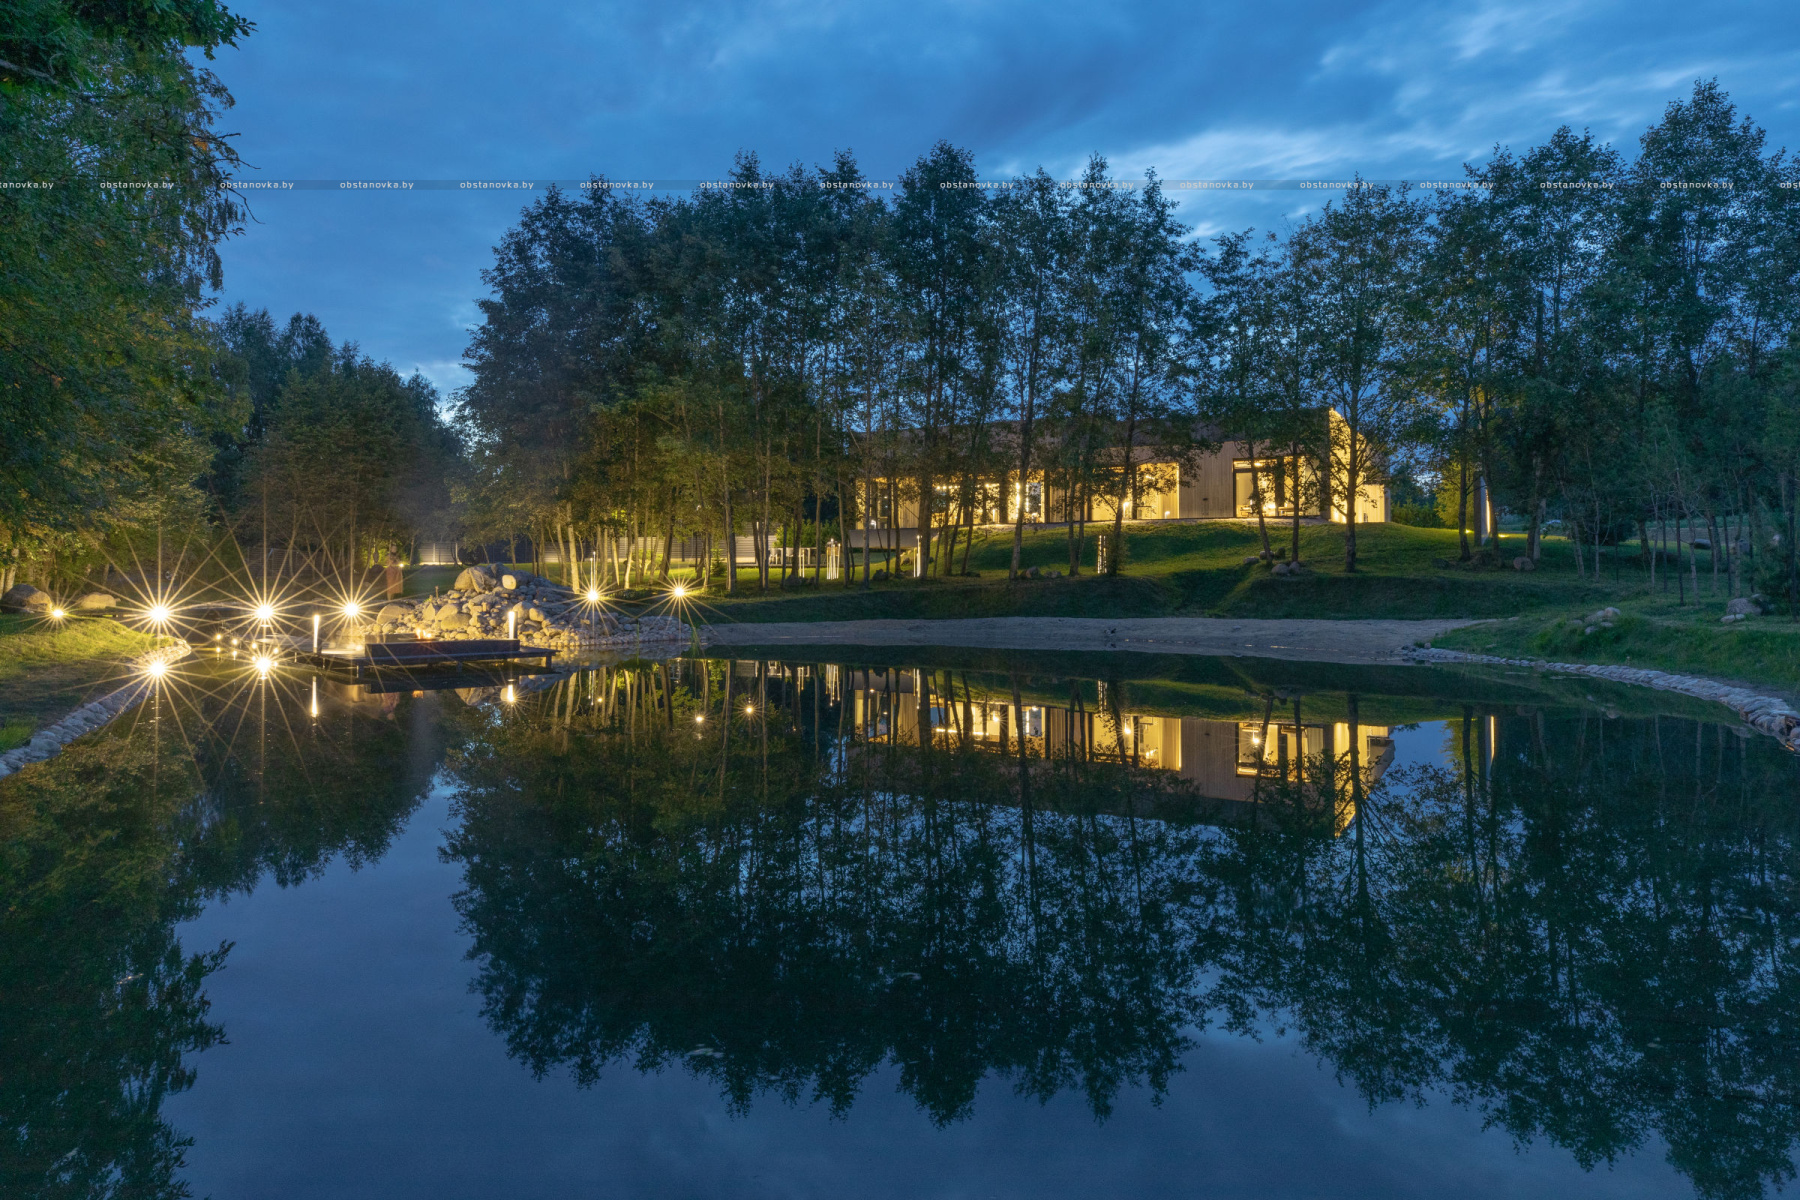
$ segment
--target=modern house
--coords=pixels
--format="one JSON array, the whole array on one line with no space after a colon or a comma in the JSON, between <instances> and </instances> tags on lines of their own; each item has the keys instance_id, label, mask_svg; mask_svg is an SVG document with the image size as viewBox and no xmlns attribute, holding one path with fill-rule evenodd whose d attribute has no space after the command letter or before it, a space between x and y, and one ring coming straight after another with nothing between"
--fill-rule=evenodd
<instances>
[{"instance_id":1,"label":"modern house","mask_svg":"<svg viewBox=\"0 0 1800 1200\"><path fill-rule=\"evenodd\" d=\"M1319 465L1315 459L1269 456L1267 447L1253 460L1248 442L1214 436L1204 439L1220 449L1176 458L1140 448L1131 454L1137 474L1135 499L1125 499L1126 521L1243 520L1256 517L1258 484L1263 515L1270 520L1294 517L1295 503L1301 503L1303 520L1346 522L1341 481L1324 495L1319 487ZM1009 526L1022 509L1027 523L1060 524L1070 521L1109 522L1115 517L1110 496L1096 495L1073 503L1053 472L1037 470L1022 482L1016 473L976 481L973 515L962 511L959 482L935 484L934 520L941 525ZM872 490L867 478L857 481L859 523L847 534L851 546L899 549L915 547L920 516L917 480L874 474ZM1366 485L1359 490L1353 518L1361 524L1389 520L1390 500L1386 486ZM1343 424L1335 412L1326 410L1335 426ZM1093 490L1118 492L1116 485Z\"/></svg>"}]
</instances>

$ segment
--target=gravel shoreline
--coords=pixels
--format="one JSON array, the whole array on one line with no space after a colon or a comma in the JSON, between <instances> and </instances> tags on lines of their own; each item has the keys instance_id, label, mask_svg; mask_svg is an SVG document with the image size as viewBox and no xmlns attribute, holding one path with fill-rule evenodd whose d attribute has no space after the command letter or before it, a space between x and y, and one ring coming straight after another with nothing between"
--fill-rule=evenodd
<instances>
[{"instance_id":1,"label":"gravel shoreline","mask_svg":"<svg viewBox=\"0 0 1800 1200\"><path fill-rule=\"evenodd\" d=\"M1462 619L1341 621L1308 619L1156 618L1113 619L1036 617L1007 617L952 620L892 620L719 624L702 627L702 642L711 646L857 645L969 647L987 649L1072 651L1118 651L1209 656L1233 656L1357 664L1400 664L1407 648L1475 621Z\"/></svg>"}]
</instances>

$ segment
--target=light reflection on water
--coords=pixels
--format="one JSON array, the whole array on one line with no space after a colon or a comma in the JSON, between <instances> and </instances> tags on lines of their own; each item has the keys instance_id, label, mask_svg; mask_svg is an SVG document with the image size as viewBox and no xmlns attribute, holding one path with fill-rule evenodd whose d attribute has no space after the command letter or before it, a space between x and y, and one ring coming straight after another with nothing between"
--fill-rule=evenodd
<instances>
[{"instance_id":1,"label":"light reflection on water","mask_svg":"<svg viewBox=\"0 0 1800 1200\"><path fill-rule=\"evenodd\" d=\"M974 1181L995 1194L1128 1190L1262 1194L1758 1193L1786 1177L1797 1121L1786 930L1794 926L1795 763L1694 710L1633 709L1651 696L1561 694L1554 683L1232 661L979 657L928 662L693 662L613 664L565 676L461 676L443 690L190 663L148 708L4 797L21 854L8 866L8 1006L52 994L1 1043L15 1127L29 1117L33 1144L5 1164L8 1194L43 1194L59 1160L130 1165L152 1196L183 1179L175 1131L196 1136L186 1177L218 1195L350 1192L551 1195L580 1186L655 1192L963 1191ZM57 1094L137 1117L79 1127L57 1121ZM108 830L106 852L73 865L66 848L73 829Z\"/></svg>"}]
</instances>

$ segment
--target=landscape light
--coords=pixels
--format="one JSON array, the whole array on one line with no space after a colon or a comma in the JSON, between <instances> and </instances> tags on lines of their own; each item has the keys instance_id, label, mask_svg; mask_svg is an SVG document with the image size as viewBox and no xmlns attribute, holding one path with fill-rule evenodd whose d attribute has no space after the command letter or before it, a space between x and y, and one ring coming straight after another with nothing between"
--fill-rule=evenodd
<instances>
[{"instance_id":1,"label":"landscape light","mask_svg":"<svg viewBox=\"0 0 1800 1200\"><path fill-rule=\"evenodd\" d=\"M754 714L755 708L753 704L746 704L745 709L746 714Z\"/></svg>"},{"instance_id":2,"label":"landscape light","mask_svg":"<svg viewBox=\"0 0 1800 1200\"><path fill-rule=\"evenodd\" d=\"M696 714L694 718L696 723L703 723L705 719L704 714Z\"/></svg>"},{"instance_id":3,"label":"landscape light","mask_svg":"<svg viewBox=\"0 0 1800 1200\"><path fill-rule=\"evenodd\" d=\"M319 641L321 616L316 613L312 616L313 638L312 649L315 654L319 651Z\"/></svg>"},{"instance_id":4,"label":"landscape light","mask_svg":"<svg viewBox=\"0 0 1800 1200\"><path fill-rule=\"evenodd\" d=\"M671 589L671 596L677 600L684 599L689 589L685 583L675 583Z\"/></svg>"},{"instance_id":5,"label":"landscape light","mask_svg":"<svg viewBox=\"0 0 1800 1200\"><path fill-rule=\"evenodd\" d=\"M271 657L262 654L253 660L253 665L259 673L266 675L272 670L274 663Z\"/></svg>"},{"instance_id":6,"label":"landscape light","mask_svg":"<svg viewBox=\"0 0 1800 1200\"><path fill-rule=\"evenodd\" d=\"M151 623L162 624L168 622L172 616L171 611L167 605L159 603L150 608L146 614Z\"/></svg>"},{"instance_id":7,"label":"landscape light","mask_svg":"<svg viewBox=\"0 0 1800 1200\"><path fill-rule=\"evenodd\" d=\"M67 615L66 611L60 607L53 607L50 612L51 619L55 621L61 621L65 619Z\"/></svg>"},{"instance_id":8,"label":"landscape light","mask_svg":"<svg viewBox=\"0 0 1800 1200\"><path fill-rule=\"evenodd\" d=\"M514 686L509 684L504 690L503 695L504 702L508 704L512 704L516 702L516 696Z\"/></svg>"},{"instance_id":9,"label":"landscape light","mask_svg":"<svg viewBox=\"0 0 1800 1200\"><path fill-rule=\"evenodd\" d=\"M275 615L275 608L266 602L257 606L255 610L255 615L257 619L264 622L268 622L273 620Z\"/></svg>"},{"instance_id":10,"label":"landscape light","mask_svg":"<svg viewBox=\"0 0 1800 1200\"><path fill-rule=\"evenodd\" d=\"M154 679L161 679L167 674L168 664L163 659L157 659L150 662L145 668L146 673Z\"/></svg>"},{"instance_id":11,"label":"landscape light","mask_svg":"<svg viewBox=\"0 0 1800 1200\"><path fill-rule=\"evenodd\" d=\"M601 594L598 588L590 587L586 592L586 599L588 603L593 604L599 603L601 599Z\"/></svg>"},{"instance_id":12,"label":"landscape light","mask_svg":"<svg viewBox=\"0 0 1800 1200\"><path fill-rule=\"evenodd\" d=\"M343 615L348 618L354 618L360 615L361 611L361 606L356 600L349 600L343 606Z\"/></svg>"}]
</instances>

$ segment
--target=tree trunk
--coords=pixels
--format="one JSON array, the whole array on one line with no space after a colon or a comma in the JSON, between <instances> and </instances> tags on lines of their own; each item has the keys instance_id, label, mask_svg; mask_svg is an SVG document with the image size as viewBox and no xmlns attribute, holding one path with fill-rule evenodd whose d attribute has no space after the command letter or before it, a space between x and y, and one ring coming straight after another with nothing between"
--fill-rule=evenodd
<instances>
[{"instance_id":1,"label":"tree trunk","mask_svg":"<svg viewBox=\"0 0 1800 1200\"><path fill-rule=\"evenodd\" d=\"M1273 557L1266 520L1266 506L1263 501L1261 474L1255 441L1253 439L1246 443L1249 456L1252 489L1251 502L1255 509L1262 554L1266 557Z\"/></svg>"},{"instance_id":2,"label":"tree trunk","mask_svg":"<svg viewBox=\"0 0 1800 1200\"><path fill-rule=\"evenodd\" d=\"M1542 522L1545 505L1541 490L1542 465L1540 460L1534 458L1529 508L1531 514L1526 553L1526 557L1535 563L1540 560Z\"/></svg>"},{"instance_id":3,"label":"tree trunk","mask_svg":"<svg viewBox=\"0 0 1800 1200\"><path fill-rule=\"evenodd\" d=\"M1467 562L1472 558L1468 527L1468 512L1469 490L1468 464L1466 455L1458 454L1458 499L1457 522L1459 541L1459 561Z\"/></svg>"},{"instance_id":4,"label":"tree trunk","mask_svg":"<svg viewBox=\"0 0 1800 1200\"><path fill-rule=\"evenodd\" d=\"M1800 507L1800 499L1797 495L1797 481L1791 464L1786 476L1786 548L1790 621L1800 622L1800 556L1797 552L1796 539L1797 516L1796 509Z\"/></svg>"}]
</instances>

